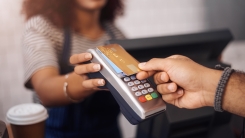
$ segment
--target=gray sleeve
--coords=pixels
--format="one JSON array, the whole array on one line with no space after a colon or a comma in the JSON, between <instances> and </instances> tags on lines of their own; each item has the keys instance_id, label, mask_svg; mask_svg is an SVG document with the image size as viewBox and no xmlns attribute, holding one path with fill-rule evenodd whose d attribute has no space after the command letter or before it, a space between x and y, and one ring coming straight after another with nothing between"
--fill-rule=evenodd
<instances>
[{"instance_id":1,"label":"gray sleeve","mask_svg":"<svg viewBox=\"0 0 245 138\"><path fill-rule=\"evenodd\" d=\"M58 64L57 53L55 50L54 45L49 36L44 34L34 27L29 27L26 31L24 35L23 48L24 68L24 76L25 86L28 88L32 88L29 81L33 74L39 70L48 67L54 67L58 68Z\"/></svg>"}]
</instances>

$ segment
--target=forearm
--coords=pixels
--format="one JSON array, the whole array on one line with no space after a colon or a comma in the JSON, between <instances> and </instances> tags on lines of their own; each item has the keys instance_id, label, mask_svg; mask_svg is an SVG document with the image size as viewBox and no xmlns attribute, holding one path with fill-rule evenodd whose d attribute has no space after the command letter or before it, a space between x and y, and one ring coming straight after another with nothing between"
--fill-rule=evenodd
<instances>
[{"instance_id":1,"label":"forearm","mask_svg":"<svg viewBox=\"0 0 245 138\"><path fill-rule=\"evenodd\" d=\"M48 106L59 106L66 105L70 103L71 103L64 93L64 83L68 81L67 92L73 99L79 99L76 97L74 97L74 93L79 93L77 92L82 91L78 89L82 87L77 86L77 88L72 88L74 87L73 83L72 85L73 81L76 81L76 77L73 76L77 74L71 73L69 77L66 81L64 75L59 75L47 78L41 82L40 82L38 86L35 87L35 91L36 91L43 105Z\"/></svg>"},{"instance_id":2,"label":"forearm","mask_svg":"<svg viewBox=\"0 0 245 138\"><path fill-rule=\"evenodd\" d=\"M245 74L240 72L233 72L231 76L228 81L224 94L222 105L223 109L229 112L245 117Z\"/></svg>"},{"instance_id":3,"label":"forearm","mask_svg":"<svg viewBox=\"0 0 245 138\"><path fill-rule=\"evenodd\" d=\"M69 104L69 102L67 98L65 96L63 90L63 86L65 81L65 77L63 76L58 76L54 77L48 78L41 83L40 84L35 90L37 93L40 99L40 100L44 106L57 106Z\"/></svg>"}]
</instances>

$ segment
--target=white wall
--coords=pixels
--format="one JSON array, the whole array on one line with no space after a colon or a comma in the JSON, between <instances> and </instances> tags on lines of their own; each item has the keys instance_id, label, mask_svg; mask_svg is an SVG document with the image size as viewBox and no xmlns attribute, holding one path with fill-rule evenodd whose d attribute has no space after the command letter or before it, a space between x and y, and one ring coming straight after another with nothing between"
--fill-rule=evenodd
<instances>
[{"instance_id":1,"label":"white wall","mask_svg":"<svg viewBox=\"0 0 245 138\"><path fill-rule=\"evenodd\" d=\"M143 37L165 35L169 35L210 30L213 29L229 28L232 32L236 39L245 39L245 8L245 1L241 0L126 0L126 9L125 16L117 21L117 23L124 31L129 38Z\"/></svg>"},{"instance_id":2,"label":"white wall","mask_svg":"<svg viewBox=\"0 0 245 138\"><path fill-rule=\"evenodd\" d=\"M0 120L5 120L5 116L8 109L12 106L20 103L31 102L31 97L30 92L26 91L23 86L23 71L21 49L21 39L23 27L24 23L22 18L20 16L20 4L21 0L0 0Z\"/></svg>"},{"instance_id":3,"label":"white wall","mask_svg":"<svg viewBox=\"0 0 245 138\"><path fill-rule=\"evenodd\" d=\"M244 11L244 1L242 5L238 3L242 0L126 0L126 9L124 17L119 18L116 23L121 28L128 38L133 38L154 36L179 34L202 31L219 28L230 27L237 38L245 38L243 25L245 20ZM0 0L0 120L5 120L5 114L10 107L17 104L31 101L31 97L30 92L23 87L23 71L21 51L21 41L24 22L19 13L22 0ZM224 60L233 64L238 65L244 65L244 57L241 53L244 47L243 43L241 42L236 46L229 45L225 52ZM135 135L136 126L130 125L121 115L120 119L123 129L124 138L133 138ZM230 58L225 57L232 57L231 61ZM239 54L234 54L238 52Z\"/></svg>"},{"instance_id":4,"label":"white wall","mask_svg":"<svg viewBox=\"0 0 245 138\"><path fill-rule=\"evenodd\" d=\"M151 36L168 35L184 33L195 32L200 31L205 29L205 21L204 21L206 13L205 7L202 0L177 0L179 1L173 0L126 0L126 4L125 7L126 9L124 17L120 18L117 22L118 26L120 26L124 31L128 38L146 37Z\"/></svg>"}]
</instances>

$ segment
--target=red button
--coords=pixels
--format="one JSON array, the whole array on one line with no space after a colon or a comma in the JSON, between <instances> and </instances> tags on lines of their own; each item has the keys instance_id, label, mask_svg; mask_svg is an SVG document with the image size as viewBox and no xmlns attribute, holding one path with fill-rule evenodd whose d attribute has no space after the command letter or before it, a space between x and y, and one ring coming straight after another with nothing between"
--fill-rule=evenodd
<instances>
[{"instance_id":1,"label":"red button","mask_svg":"<svg viewBox=\"0 0 245 138\"><path fill-rule=\"evenodd\" d=\"M147 101L145 97L146 96L141 96L140 98L139 96L139 101L143 103Z\"/></svg>"}]
</instances>

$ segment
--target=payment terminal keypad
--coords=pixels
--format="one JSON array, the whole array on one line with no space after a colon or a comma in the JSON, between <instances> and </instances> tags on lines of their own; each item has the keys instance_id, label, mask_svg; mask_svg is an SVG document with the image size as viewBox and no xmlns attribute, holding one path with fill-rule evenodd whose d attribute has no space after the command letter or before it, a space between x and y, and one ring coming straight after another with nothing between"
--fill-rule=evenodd
<instances>
[{"instance_id":1,"label":"payment terminal keypad","mask_svg":"<svg viewBox=\"0 0 245 138\"><path fill-rule=\"evenodd\" d=\"M129 76L122 78L123 80L130 89L134 95L138 98L139 101L143 103L158 98L158 94L157 93L153 88L150 83L146 80L137 80L136 76L134 75L130 75L132 76Z\"/></svg>"}]
</instances>

